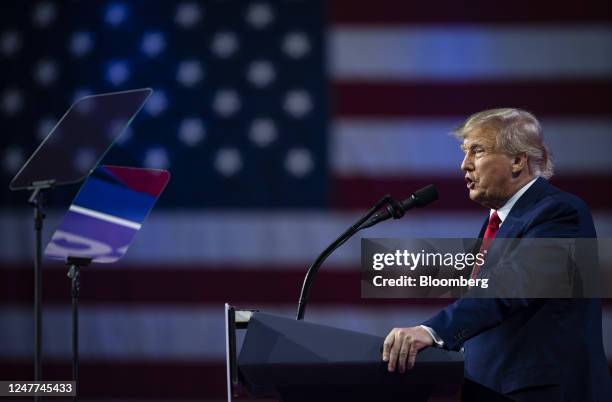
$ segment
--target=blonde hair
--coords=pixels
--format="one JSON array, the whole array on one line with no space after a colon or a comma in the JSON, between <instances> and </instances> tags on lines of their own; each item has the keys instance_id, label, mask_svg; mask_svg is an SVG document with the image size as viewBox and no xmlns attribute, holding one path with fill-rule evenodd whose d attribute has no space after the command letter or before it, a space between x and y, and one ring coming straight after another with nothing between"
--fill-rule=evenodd
<instances>
[{"instance_id":1,"label":"blonde hair","mask_svg":"<svg viewBox=\"0 0 612 402\"><path fill-rule=\"evenodd\" d=\"M513 108L499 108L487 110L471 115L464 123L454 130L453 134L459 139L463 139L468 132L478 128L494 132L496 137L496 148L510 155L527 154L530 170L536 175L547 179L553 176L554 168L550 153L544 141L541 125L532 114L524 110Z\"/></svg>"}]
</instances>

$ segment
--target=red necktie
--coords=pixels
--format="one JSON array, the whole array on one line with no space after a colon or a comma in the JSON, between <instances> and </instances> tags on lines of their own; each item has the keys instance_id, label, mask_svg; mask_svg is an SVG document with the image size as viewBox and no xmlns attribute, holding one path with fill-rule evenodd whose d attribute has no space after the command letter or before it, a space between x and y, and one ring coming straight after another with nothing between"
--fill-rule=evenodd
<instances>
[{"instance_id":1,"label":"red necktie","mask_svg":"<svg viewBox=\"0 0 612 402\"><path fill-rule=\"evenodd\" d=\"M501 220L495 210L490 216L488 224L486 230L484 234L482 243L480 247L479 253L484 254L486 259L486 252L495 237L501 223ZM475 279L480 271L481 265L476 264L473 268L470 278Z\"/></svg>"}]
</instances>

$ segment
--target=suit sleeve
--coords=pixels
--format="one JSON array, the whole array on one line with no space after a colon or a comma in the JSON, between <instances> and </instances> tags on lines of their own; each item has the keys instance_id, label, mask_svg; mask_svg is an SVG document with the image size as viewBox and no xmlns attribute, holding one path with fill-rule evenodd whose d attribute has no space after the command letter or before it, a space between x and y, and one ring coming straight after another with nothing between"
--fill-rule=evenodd
<instances>
[{"instance_id":1,"label":"suit sleeve","mask_svg":"<svg viewBox=\"0 0 612 402\"><path fill-rule=\"evenodd\" d=\"M541 303L542 300L533 299L467 298L462 298L445 308L433 317L422 324L433 329L438 336L444 341L444 347L451 350L458 350L464 342L482 332L499 324L516 312L534 303ZM549 204L533 219L526 226L521 237L526 238L543 238L580 237L579 228L579 221L580 217L577 209L568 203L556 201Z\"/></svg>"}]
</instances>

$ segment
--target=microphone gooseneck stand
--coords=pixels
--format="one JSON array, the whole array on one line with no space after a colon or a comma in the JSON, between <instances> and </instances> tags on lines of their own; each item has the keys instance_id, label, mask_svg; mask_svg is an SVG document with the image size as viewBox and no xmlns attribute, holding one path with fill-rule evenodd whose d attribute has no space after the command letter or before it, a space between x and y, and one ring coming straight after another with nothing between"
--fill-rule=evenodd
<instances>
[{"instance_id":1,"label":"microphone gooseneck stand","mask_svg":"<svg viewBox=\"0 0 612 402\"><path fill-rule=\"evenodd\" d=\"M302 287L297 312L296 319L301 320L304 318L305 310L312 282L319 268L328 256L355 234L361 230L375 225L378 223L391 218L396 219L403 217L406 211L414 207L421 208L438 199L438 193L435 185L431 184L416 191L408 198L400 202L387 195L382 198L363 216L352 226L343 233L321 253L307 271ZM378 212L386 203L387 205L384 211Z\"/></svg>"},{"instance_id":2,"label":"microphone gooseneck stand","mask_svg":"<svg viewBox=\"0 0 612 402\"><path fill-rule=\"evenodd\" d=\"M388 195L385 195L364 215L352 226L343 233L321 253L307 271L301 290L296 319L301 321L304 317L306 305L313 280L319 268L328 257L334 251L360 230L369 226L363 226L383 205L388 204L393 213L393 216L404 213L397 210L399 204Z\"/></svg>"}]
</instances>

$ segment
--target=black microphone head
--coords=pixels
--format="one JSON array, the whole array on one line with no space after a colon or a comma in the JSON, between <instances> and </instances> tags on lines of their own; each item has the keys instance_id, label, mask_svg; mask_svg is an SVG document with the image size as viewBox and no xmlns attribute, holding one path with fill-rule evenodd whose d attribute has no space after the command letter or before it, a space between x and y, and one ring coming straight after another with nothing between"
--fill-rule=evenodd
<instances>
[{"instance_id":1,"label":"black microphone head","mask_svg":"<svg viewBox=\"0 0 612 402\"><path fill-rule=\"evenodd\" d=\"M419 207L423 207L438 199L438 192L435 185L431 184L424 187L414 192L413 196L415 202L415 206Z\"/></svg>"}]
</instances>

